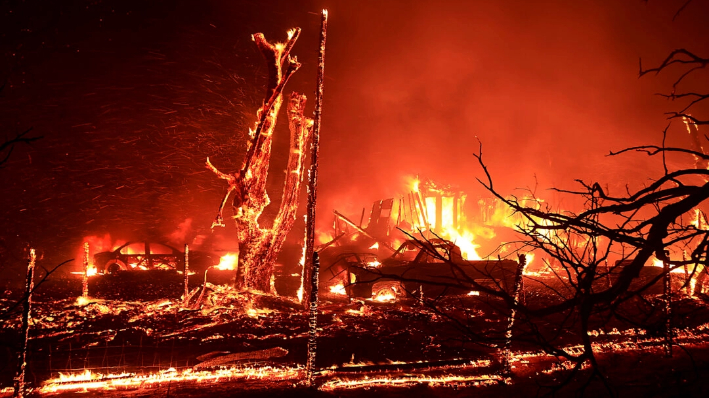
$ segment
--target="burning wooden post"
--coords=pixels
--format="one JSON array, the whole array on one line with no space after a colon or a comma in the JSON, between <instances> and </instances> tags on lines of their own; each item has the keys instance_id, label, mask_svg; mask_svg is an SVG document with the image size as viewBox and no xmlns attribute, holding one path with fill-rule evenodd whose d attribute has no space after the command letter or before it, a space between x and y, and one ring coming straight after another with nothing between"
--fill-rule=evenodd
<instances>
[{"instance_id":1,"label":"burning wooden post","mask_svg":"<svg viewBox=\"0 0 709 398\"><path fill-rule=\"evenodd\" d=\"M505 375L511 375L511 350L512 332L519 303L520 294L522 289L523 280L523 274L526 264L526 255L520 253L519 258L519 264L516 271L514 282L512 297L512 304L508 321L505 338L505 347L503 355L503 371Z\"/></svg>"},{"instance_id":2,"label":"burning wooden post","mask_svg":"<svg viewBox=\"0 0 709 398\"><path fill-rule=\"evenodd\" d=\"M82 289L82 298L88 298L88 292L89 270L89 242L84 242L83 272Z\"/></svg>"},{"instance_id":3,"label":"burning wooden post","mask_svg":"<svg viewBox=\"0 0 709 398\"><path fill-rule=\"evenodd\" d=\"M23 306L22 325L21 335L22 340L22 344L18 359L18 364L14 381L14 392L13 397L24 397L26 392L25 377L27 361L27 353L29 329L29 324L31 317L32 294L34 289L34 273L36 257L35 251L32 247L30 250L27 270L26 289Z\"/></svg>"},{"instance_id":4,"label":"burning wooden post","mask_svg":"<svg viewBox=\"0 0 709 398\"><path fill-rule=\"evenodd\" d=\"M311 277L309 304L310 308L309 313L309 334L307 350L306 377L307 386L311 386L313 380L317 350L317 326L318 302L319 266L320 268L318 252L313 254L313 264Z\"/></svg>"},{"instance_id":5,"label":"burning wooden post","mask_svg":"<svg viewBox=\"0 0 709 398\"><path fill-rule=\"evenodd\" d=\"M187 304L189 292L189 248L188 244L184 244L184 289L183 304Z\"/></svg>"},{"instance_id":6,"label":"burning wooden post","mask_svg":"<svg viewBox=\"0 0 709 398\"><path fill-rule=\"evenodd\" d=\"M318 60L318 69L316 99L314 115L314 124L311 145L311 164L309 172L306 235L306 243L305 262L303 280L307 281L311 279L311 275L314 271L314 248L315 222L315 216L317 193L318 170L319 139L322 114L322 104L324 84L324 73L325 53L328 11L324 9L322 10L319 55ZM306 291L303 297L307 299L303 303L305 309L309 306L312 294ZM307 266L313 264L312 269Z\"/></svg>"},{"instance_id":7,"label":"burning wooden post","mask_svg":"<svg viewBox=\"0 0 709 398\"><path fill-rule=\"evenodd\" d=\"M665 316L665 335L664 348L665 356L670 357L672 356L672 330L671 315L672 317L671 308L671 279L669 255L666 251L665 253L666 259L663 263L663 267L664 275L663 274L664 288Z\"/></svg>"}]
</instances>

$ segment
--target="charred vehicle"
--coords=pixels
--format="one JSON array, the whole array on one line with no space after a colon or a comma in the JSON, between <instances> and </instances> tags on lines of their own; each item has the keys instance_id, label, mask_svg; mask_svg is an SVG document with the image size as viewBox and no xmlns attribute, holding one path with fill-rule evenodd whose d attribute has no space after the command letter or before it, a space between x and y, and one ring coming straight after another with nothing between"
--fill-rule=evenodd
<instances>
[{"instance_id":1,"label":"charred vehicle","mask_svg":"<svg viewBox=\"0 0 709 398\"><path fill-rule=\"evenodd\" d=\"M469 294L475 292L473 282L483 287L510 293L513 288L515 275L519 266L517 262L509 260L482 260L470 261L463 258L460 248L450 241L439 239L432 239L427 241L413 240L405 241L392 256L382 260L381 263L361 261L346 262L347 280L346 290L351 297L381 297L385 296L418 295L422 294L431 297L448 295Z\"/></svg>"},{"instance_id":2,"label":"charred vehicle","mask_svg":"<svg viewBox=\"0 0 709 398\"><path fill-rule=\"evenodd\" d=\"M366 270L375 268L381 265L375 253L364 251L355 247L338 247L324 250L321 255L326 265L320 273L320 287L321 291L344 295L351 297L370 297L372 289L369 285L355 283L370 272Z\"/></svg>"},{"instance_id":3,"label":"charred vehicle","mask_svg":"<svg viewBox=\"0 0 709 398\"><path fill-rule=\"evenodd\" d=\"M114 274L121 271L134 270L146 270L157 269L182 271L185 265L184 252L165 244L152 242L129 242L111 251L101 252L94 255L94 263L98 274ZM219 257L204 252L190 251L189 256L190 270L204 270L211 266L219 263Z\"/></svg>"}]
</instances>

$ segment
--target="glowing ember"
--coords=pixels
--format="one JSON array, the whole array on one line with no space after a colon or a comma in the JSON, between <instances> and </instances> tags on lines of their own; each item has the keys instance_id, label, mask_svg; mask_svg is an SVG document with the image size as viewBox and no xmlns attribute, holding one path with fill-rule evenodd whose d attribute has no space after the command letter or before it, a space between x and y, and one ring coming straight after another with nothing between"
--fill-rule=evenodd
<instances>
[{"instance_id":1,"label":"glowing ember","mask_svg":"<svg viewBox=\"0 0 709 398\"><path fill-rule=\"evenodd\" d=\"M480 292L478 291L469 291L471 292L467 293L467 296L479 296L480 294Z\"/></svg>"},{"instance_id":2,"label":"glowing ember","mask_svg":"<svg viewBox=\"0 0 709 398\"><path fill-rule=\"evenodd\" d=\"M494 375L468 376L444 376L436 377L421 375L412 375L414 376L394 377L385 377L387 376L360 379L350 380L336 380L330 381L322 385L320 389L326 391L331 391L337 389L369 388L380 386L400 386L405 387L420 384L425 384L431 386L456 386L460 385L473 386L480 386L497 384L503 380L502 376Z\"/></svg>"},{"instance_id":3,"label":"glowing ember","mask_svg":"<svg viewBox=\"0 0 709 398\"><path fill-rule=\"evenodd\" d=\"M251 379L289 380L302 378L302 371L300 367L276 367L266 366L261 367L224 368L212 371L196 371L191 368L184 369L179 371L173 368L157 373L138 375L134 373L107 374L93 373L87 369L83 373L66 375L60 374L59 378L47 380L39 390L43 393L96 389L107 390L144 387L167 382L183 382L187 381L200 382L216 382L221 380L238 379Z\"/></svg>"},{"instance_id":4,"label":"glowing ember","mask_svg":"<svg viewBox=\"0 0 709 398\"><path fill-rule=\"evenodd\" d=\"M235 270L237 266L238 262L238 254L228 253L221 257L220 262L216 267L217 269L224 270Z\"/></svg>"},{"instance_id":5,"label":"glowing ember","mask_svg":"<svg viewBox=\"0 0 709 398\"><path fill-rule=\"evenodd\" d=\"M95 299L87 298L89 297L79 296L76 301L76 305L80 306L84 306L91 303L96 301Z\"/></svg>"}]
</instances>

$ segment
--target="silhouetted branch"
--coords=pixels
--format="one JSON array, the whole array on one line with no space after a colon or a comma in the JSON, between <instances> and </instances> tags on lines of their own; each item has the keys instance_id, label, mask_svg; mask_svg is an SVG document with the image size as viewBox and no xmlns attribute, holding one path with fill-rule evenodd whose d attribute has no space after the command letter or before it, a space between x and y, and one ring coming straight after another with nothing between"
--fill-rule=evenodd
<instances>
[{"instance_id":1,"label":"silhouetted branch","mask_svg":"<svg viewBox=\"0 0 709 398\"><path fill-rule=\"evenodd\" d=\"M22 143L29 144L32 142L43 138L43 136L27 137L27 134L33 129L31 128L20 133L16 134L16 136L10 139L6 139L0 146L0 156L2 156L0 160L0 168L4 166L1 166L8 161L10 157L13 152L16 145ZM1 155L5 153L4 157Z\"/></svg>"}]
</instances>

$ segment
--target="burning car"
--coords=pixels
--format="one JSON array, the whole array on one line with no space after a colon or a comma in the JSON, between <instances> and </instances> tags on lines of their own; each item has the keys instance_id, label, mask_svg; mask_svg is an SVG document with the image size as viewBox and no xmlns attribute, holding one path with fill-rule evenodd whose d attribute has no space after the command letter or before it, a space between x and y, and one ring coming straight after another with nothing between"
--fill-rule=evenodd
<instances>
[{"instance_id":1,"label":"burning car","mask_svg":"<svg viewBox=\"0 0 709 398\"><path fill-rule=\"evenodd\" d=\"M184 252L162 243L138 241L126 243L112 251L101 252L94 255L94 264L99 274L114 274L121 271L161 269L166 270L184 270ZM190 269L203 270L213 265L219 264L219 257L197 251L190 251L189 256Z\"/></svg>"},{"instance_id":2,"label":"burning car","mask_svg":"<svg viewBox=\"0 0 709 398\"><path fill-rule=\"evenodd\" d=\"M404 242L391 256L379 263L348 263L347 272L347 292L357 297L387 297L403 295L423 294L432 297L470 293L470 280L488 288L510 292L513 288L514 278L519 266L517 262L509 260L464 260L460 248L452 242L440 239L420 240L413 239ZM447 286L443 284L451 284L460 286Z\"/></svg>"}]
</instances>

